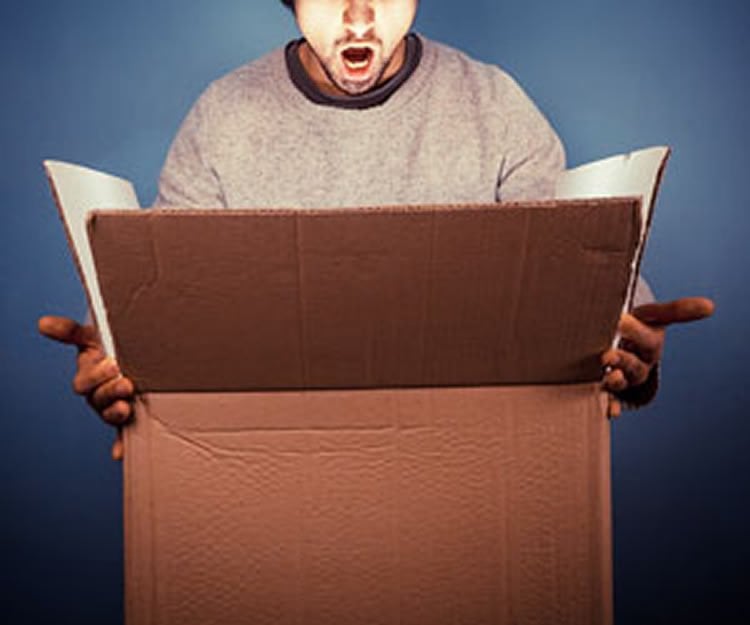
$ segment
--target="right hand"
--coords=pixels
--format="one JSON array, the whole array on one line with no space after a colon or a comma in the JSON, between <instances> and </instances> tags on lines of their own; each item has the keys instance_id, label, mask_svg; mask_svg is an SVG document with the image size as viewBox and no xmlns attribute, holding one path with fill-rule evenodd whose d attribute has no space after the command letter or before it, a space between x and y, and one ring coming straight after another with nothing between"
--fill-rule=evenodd
<instances>
[{"instance_id":1,"label":"right hand","mask_svg":"<svg viewBox=\"0 0 750 625\"><path fill-rule=\"evenodd\" d=\"M115 360L105 356L96 329L90 325L82 325L72 319L56 316L45 316L39 319L38 326L41 334L55 341L76 346L78 350L77 371L73 380L73 388L76 393L85 397L90 405L106 423L115 426L122 426L133 417L133 403L135 390L133 382L122 375ZM112 450L113 459L122 459L122 444L119 435Z\"/></svg>"}]
</instances>

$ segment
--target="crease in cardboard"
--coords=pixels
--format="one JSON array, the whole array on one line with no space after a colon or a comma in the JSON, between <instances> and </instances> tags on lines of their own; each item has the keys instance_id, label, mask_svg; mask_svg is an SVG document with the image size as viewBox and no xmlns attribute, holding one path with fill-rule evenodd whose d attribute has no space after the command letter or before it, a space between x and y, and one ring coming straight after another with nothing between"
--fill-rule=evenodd
<instances>
[{"instance_id":1,"label":"crease in cardboard","mask_svg":"<svg viewBox=\"0 0 750 625\"><path fill-rule=\"evenodd\" d=\"M294 222L297 284L298 328L301 376L304 386L310 386L310 366L307 346L306 309L305 284L303 275L302 250L302 226L299 214L295 214Z\"/></svg>"},{"instance_id":2,"label":"crease in cardboard","mask_svg":"<svg viewBox=\"0 0 750 625\"><path fill-rule=\"evenodd\" d=\"M140 299L150 290L156 287L160 283L162 275L162 270L158 242L158 238L155 232L155 223L151 215L148 215L146 220L150 236L147 239L151 255L151 262L152 274L148 279L139 284L126 301L126 305L123 310L123 315L126 316L130 315L137 305ZM109 317L108 309L107 313Z\"/></svg>"},{"instance_id":3,"label":"crease in cardboard","mask_svg":"<svg viewBox=\"0 0 750 625\"><path fill-rule=\"evenodd\" d=\"M339 424L329 426L274 428L252 426L251 422L245 427L220 430L212 429L197 430L171 424L160 417L158 411L149 411L149 419L161 429L165 436L179 441L189 448L207 453L216 460L223 458L238 458L246 460L248 454L287 456L306 456L314 452L308 447L278 449L279 444L285 435L294 440L313 435L318 449L314 453L323 457L342 453L366 456L374 452L379 452L393 446L392 440L398 438L398 434L406 432L413 433L431 431L431 425L403 423L395 413L390 423L386 423L381 426L343 426ZM254 441L243 441L243 446L234 446L232 441L246 437L253 434ZM345 440L348 434L356 434L357 438L353 442ZM322 445L331 435L336 440L329 445ZM372 435L377 438L369 441L361 435ZM269 440L273 439L273 443L263 444L264 437Z\"/></svg>"},{"instance_id":4,"label":"crease in cardboard","mask_svg":"<svg viewBox=\"0 0 750 625\"><path fill-rule=\"evenodd\" d=\"M197 436L205 435L216 436L228 436L245 434L249 432L258 433L282 433L299 434L341 432L358 432L362 433L371 432L404 431L417 431L429 428L429 426L421 424L416 425L400 424L376 426L354 425L344 426L337 424L329 426L321 425L317 426L297 427L293 426L283 427L260 427L250 424L246 427L239 428L211 429L193 429L180 427L180 430ZM172 429L167 423L162 422L165 428Z\"/></svg>"},{"instance_id":5,"label":"crease in cardboard","mask_svg":"<svg viewBox=\"0 0 750 625\"><path fill-rule=\"evenodd\" d=\"M229 438L246 435L250 433L258 435L298 435L317 434L321 435L355 433L363 434L370 433L377 434L405 432L417 432L431 429L431 424L415 424L405 423L395 420L391 423L385 423L381 425L344 425L337 423L329 425L285 426L273 427L256 425L251 422L242 427L213 428L203 429L191 428L178 425L173 425L152 412L149 418L163 428L165 432L172 433L186 440L196 440L209 437L225 437Z\"/></svg>"},{"instance_id":6,"label":"crease in cardboard","mask_svg":"<svg viewBox=\"0 0 750 625\"><path fill-rule=\"evenodd\" d=\"M517 280L513 287L511 294L512 300L509 311L510 317L510 331L506 336L513 337L517 336L520 314L521 300L521 296L525 282L525 277L528 255L528 241L532 216L531 212L525 212L523 215L523 227L521 240L524 242L520 247L521 251L517 272ZM503 352L502 347L498 345L498 354ZM520 353L516 356L522 356Z\"/></svg>"},{"instance_id":7,"label":"crease in cardboard","mask_svg":"<svg viewBox=\"0 0 750 625\"><path fill-rule=\"evenodd\" d=\"M375 362L377 351L377 338L378 333L375 327L375 323L372 318L368 318L368 322L364 328L364 333L362 349L364 364L363 374L365 380L377 380Z\"/></svg>"},{"instance_id":8,"label":"crease in cardboard","mask_svg":"<svg viewBox=\"0 0 750 625\"><path fill-rule=\"evenodd\" d=\"M428 334L433 326L432 309L431 303L434 297L435 253L437 234L437 213L433 211L430 216L430 232L428 254L428 261L426 265L428 269L426 278L427 282L427 287L424 292L420 341L419 346L421 353L420 359L422 371L422 379L429 380L432 384L434 381L434 369L428 360L428 351L427 347L428 339Z\"/></svg>"},{"instance_id":9,"label":"crease in cardboard","mask_svg":"<svg viewBox=\"0 0 750 625\"><path fill-rule=\"evenodd\" d=\"M163 423L157 418L153 416L151 418L160 425L164 429L164 433L167 437L178 440L189 448L201 452L205 452L215 460L219 460L223 457L240 455L244 452L238 452L234 454L216 448L216 446L200 441L193 437L188 436L171 428L165 427Z\"/></svg>"}]
</instances>

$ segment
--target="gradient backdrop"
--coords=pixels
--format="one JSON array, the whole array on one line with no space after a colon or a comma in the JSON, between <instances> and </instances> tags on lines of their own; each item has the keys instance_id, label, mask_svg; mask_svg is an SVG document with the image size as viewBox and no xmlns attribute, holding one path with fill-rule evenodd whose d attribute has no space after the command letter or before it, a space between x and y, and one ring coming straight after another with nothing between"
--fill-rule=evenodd
<instances>
[{"instance_id":1,"label":"gradient backdrop","mask_svg":"<svg viewBox=\"0 0 750 625\"><path fill-rule=\"evenodd\" d=\"M750 623L747 591L750 554L748 487L748 374L745 367L750 311L748 189L750 2L743 0L589 0L505 2L501 0L424 0L416 26L425 34L505 67L524 85L563 136L570 165L652 144L667 143L675 149L661 192L645 272L661 298L701 293L714 297L719 309L712 321L674 330L669 337L661 394L652 406L614 423L616 613L620 624ZM91 165L133 179L144 205L153 199L157 176L170 141L189 106L210 80L288 40L296 33L291 17L274 0L69 0L65 2L6 0L0 9L0 57L2 84L0 103L0 219L1 391L0 516L0 612L4 623L120 623L122 606L121 467L108 459L112 435L70 391L73 353L36 336L36 318L43 313L84 314L83 298L42 171L41 160L50 156Z\"/></svg>"}]
</instances>

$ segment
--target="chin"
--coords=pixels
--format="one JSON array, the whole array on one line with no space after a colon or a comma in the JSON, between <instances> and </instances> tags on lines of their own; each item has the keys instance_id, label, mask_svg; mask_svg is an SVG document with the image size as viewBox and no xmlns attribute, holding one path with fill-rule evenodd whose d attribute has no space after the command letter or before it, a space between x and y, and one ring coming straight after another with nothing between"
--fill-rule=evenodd
<instances>
[{"instance_id":1,"label":"chin","mask_svg":"<svg viewBox=\"0 0 750 625\"><path fill-rule=\"evenodd\" d=\"M383 66L371 67L365 76L356 77L351 75L354 72L349 72L344 68L339 71L334 77L334 82L340 90L349 95L360 95L376 87L380 81L383 74Z\"/></svg>"},{"instance_id":2,"label":"chin","mask_svg":"<svg viewBox=\"0 0 750 625\"><path fill-rule=\"evenodd\" d=\"M373 80L363 82L341 81L337 83L338 88L346 94L351 96L360 95L376 87L377 81L373 79Z\"/></svg>"}]
</instances>

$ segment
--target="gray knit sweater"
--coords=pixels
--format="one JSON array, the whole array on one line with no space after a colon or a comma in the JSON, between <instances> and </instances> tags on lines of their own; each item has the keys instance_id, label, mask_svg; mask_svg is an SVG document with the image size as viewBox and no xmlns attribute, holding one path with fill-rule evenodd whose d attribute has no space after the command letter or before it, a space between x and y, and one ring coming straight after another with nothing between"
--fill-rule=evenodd
<instances>
[{"instance_id":1,"label":"gray knit sweater","mask_svg":"<svg viewBox=\"0 0 750 625\"><path fill-rule=\"evenodd\" d=\"M408 204L486 202L551 196L556 178L565 165L561 143L544 117L513 79L496 67L475 61L456 50L423 38L423 58L413 74L385 103L363 110L348 110L312 103L290 82L282 48L238 69L210 85L187 116L171 148L160 179L157 207L314 208Z\"/></svg>"}]
</instances>

